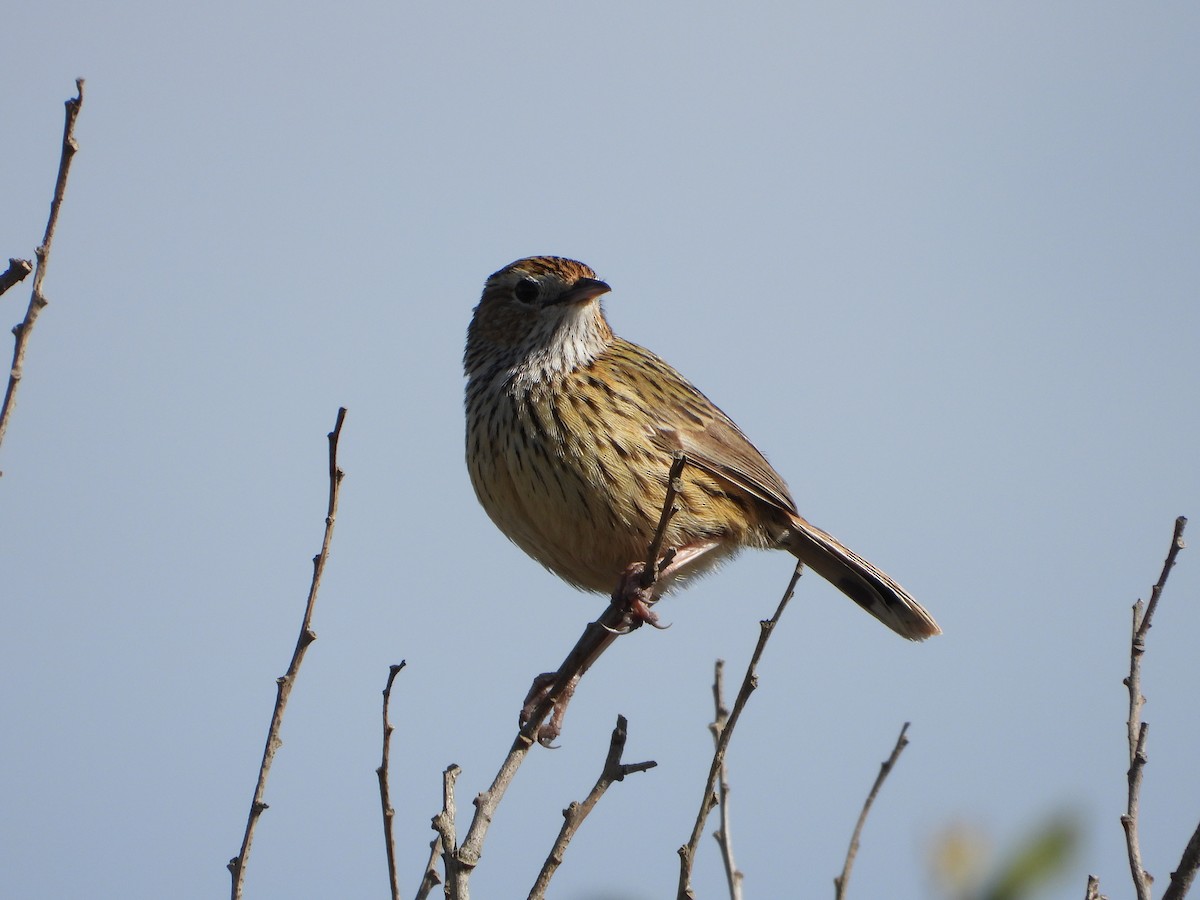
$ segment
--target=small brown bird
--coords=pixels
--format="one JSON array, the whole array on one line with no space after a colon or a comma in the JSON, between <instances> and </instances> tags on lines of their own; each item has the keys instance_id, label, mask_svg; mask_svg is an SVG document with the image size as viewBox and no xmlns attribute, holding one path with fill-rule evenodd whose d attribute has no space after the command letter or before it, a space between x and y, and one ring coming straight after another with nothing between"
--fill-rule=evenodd
<instances>
[{"instance_id":1,"label":"small brown bird","mask_svg":"<svg viewBox=\"0 0 1200 900\"><path fill-rule=\"evenodd\" d=\"M677 514L670 520L662 546L676 551L653 590L654 597L749 547L787 550L901 636L917 641L941 633L934 619L892 578L799 515L785 482L731 420L669 364L648 350L613 335L598 299L611 288L577 260L545 256L518 260L490 276L469 327L464 362L466 377L466 456L472 482L482 506L500 530L527 553L570 584L589 591L612 593L641 565L659 522L674 452L686 454Z\"/></svg>"}]
</instances>

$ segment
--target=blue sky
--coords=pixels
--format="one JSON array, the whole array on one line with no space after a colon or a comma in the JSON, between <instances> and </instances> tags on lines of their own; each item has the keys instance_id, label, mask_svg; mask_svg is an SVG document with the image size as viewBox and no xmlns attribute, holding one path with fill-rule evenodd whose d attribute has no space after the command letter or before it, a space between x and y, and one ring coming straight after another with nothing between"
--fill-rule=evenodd
<instances>
[{"instance_id":1,"label":"blue sky","mask_svg":"<svg viewBox=\"0 0 1200 900\"><path fill-rule=\"evenodd\" d=\"M0 453L1 719L6 725L0 880L6 896L216 896L227 889L273 696L295 638L326 503L325 436L345 404L343 505L310 650L290 707L249 872L252 897L386 896L376 785L379 695L390 663L408 659L395 691L394 793L405 893L416 889L446 764L459 763L464 801L491 781L532 675L555 666L603 601L565 588L504 540L476 504L462 461L461 354L466 325L486 275L520 256L549 252L583 259L614 287L605 304L615 331L664 355L741 424L789 482L803 514L894 574L936 615L946 635L921 646L903 643L810 575L778 628L730 755L736 845L749 896L823 895L838 870L861 799L905 720L912 742L872 813L851 885L852 897L930 897L929 852L945 829L966 824L1001 854L1035 823L1066 810L1086 829L1061 895L1080 896L1089 871L1116 897L1129 887L1121 831L1129 606L1156 578L1177 514L1200 515L1197 419L1200 257L1200 122L1195 113L1200 13L1189 3L690 5L423 4L75 4L50 1L16 13L0 64L0 121L5 122L0 255L30 257L44 227L66 100L78 75L88 79L76 161L15 417ZM790 574L786 555L748 554L659 607L671 629L622 639L588 676L572 704L560 750L534 753L501 808L474 883L480 896L524 896L559 826L559 810L592 786L617 712L629 717L629 759L656 758L659 768L614 787L571 847L555 895L583 900L669 896L708 765L713 659L739 673ZM1163 885L1200 813L1196 776L1200 562L1185 550L1151 634L1144 679L1151 728L1143 810L1145 862ZM724 891L716 852L706 838L696 877L705 897ZM23 315L25 286L0 297L5 330Z\"/></svg>"}]
</instances>

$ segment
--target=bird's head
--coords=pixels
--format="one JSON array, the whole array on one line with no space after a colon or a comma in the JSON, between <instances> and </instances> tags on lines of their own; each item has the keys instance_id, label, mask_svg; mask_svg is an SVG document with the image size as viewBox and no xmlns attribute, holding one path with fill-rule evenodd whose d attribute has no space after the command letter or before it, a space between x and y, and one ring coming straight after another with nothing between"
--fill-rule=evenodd
<instances>
[{"instance_id":1,"label":"bird's head","mask_svg":"<svg viewBox=\"0 0 1200 900\"><path fill-rule=\"evenodd\" d=\"M599 298L611 289L589 266L566 257L540 256L515 261L489 277L469 328L464 365L469 377L501 369L518 370L536 379L587 365L609 345L614 337L603 315Z\"/></svg>"}]
</instances>

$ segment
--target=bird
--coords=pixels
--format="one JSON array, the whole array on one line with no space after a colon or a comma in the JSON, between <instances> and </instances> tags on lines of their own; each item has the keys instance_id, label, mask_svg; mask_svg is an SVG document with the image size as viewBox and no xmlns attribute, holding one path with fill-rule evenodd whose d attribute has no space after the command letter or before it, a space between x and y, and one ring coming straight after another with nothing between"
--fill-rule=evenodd
<instances>
[{"instance_id":1,"label":"bird","mask_svg":"<svg viewBox=\"0 0 1200 900\"><path fill-rule=\"evenodd\" d=\"M488 278L469 325L464 355L467 468L479 502L498 529L528 555L575 588L616 595L634 584L662 518L672 462L683 454L675 514L668 519L661 546L668 550L648 596L651 601L720 565L744 548L784 549L902 637L919 641L941 633L933 617L891 576L800 516L787 484L736 424L679 372L650 350L615 335L600 303L611 287L586 264L560 256L533 256L506 265ZM633 598L644 621L656 622L643 596Z\"/></svg>"}]
</instances>

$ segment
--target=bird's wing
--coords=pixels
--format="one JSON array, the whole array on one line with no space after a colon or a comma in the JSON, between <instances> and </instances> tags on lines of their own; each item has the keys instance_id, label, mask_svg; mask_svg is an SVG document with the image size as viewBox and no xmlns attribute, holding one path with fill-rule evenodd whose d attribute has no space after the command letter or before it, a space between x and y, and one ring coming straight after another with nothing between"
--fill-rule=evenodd
<instances>
[{"instance_id":1,"label":"bird's wing","mask_svg":"<svg viewBox=\"0 0 1200 900\"><path fill-rule=\"evenodd\" d=\"M618 338L613 349L644 384L639 392L639 404L645 413L653 444L668 452L683 451L689 464L733 485L785 512L795 515L796 509L786 483L732 420L679 373L663 360L644 348Z\"/></svg>"}]
</instances>

